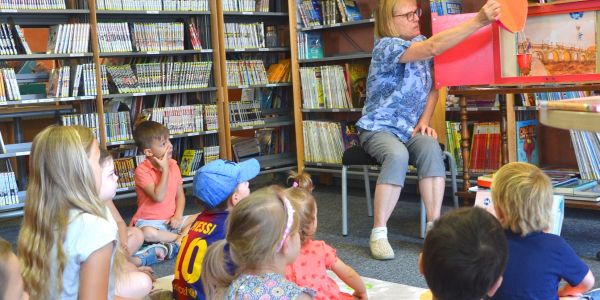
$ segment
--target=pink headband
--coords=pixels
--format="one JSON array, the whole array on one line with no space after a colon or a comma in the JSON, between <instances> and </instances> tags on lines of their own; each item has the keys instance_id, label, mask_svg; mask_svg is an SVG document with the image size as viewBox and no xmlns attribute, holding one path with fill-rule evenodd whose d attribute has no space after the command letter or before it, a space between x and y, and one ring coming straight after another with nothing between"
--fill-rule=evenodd
<instances>
[{"instance_id":1,"label":"pink headband","mask_svg":"<svg viewBox=\"0 0 600 300\"><path fill-rule=\"evenodd\" d=\"M284 197L285 198L282 198L284 205L285 210L287 214L287 220L285 229L281 239L277 247L277 251L278 253L281 249L285 240L289 234L292 226L293 224L293 216L295 211L292 206L288 199Z\"/></svg>"},{"instance_id":2,"label":"pink headband","mask_svg":"<svg viewBox=\"0 0 600 300\"><path fill-rule=\"evenodd\" d=\"M299 185L297 181L294 181L292 187L296 188L300 186Z\"/></svg>"}]
</instances>

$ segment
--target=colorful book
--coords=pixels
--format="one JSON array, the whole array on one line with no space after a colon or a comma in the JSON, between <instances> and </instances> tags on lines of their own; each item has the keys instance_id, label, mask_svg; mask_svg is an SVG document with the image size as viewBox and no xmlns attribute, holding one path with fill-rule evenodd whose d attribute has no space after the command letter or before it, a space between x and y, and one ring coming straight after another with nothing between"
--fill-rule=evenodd
<instances>
[{"instance_id":1,"label":"colorful book","mask_svg":"<svg viewBox=\"0 0 600 300\"><path fill-rule=\"evenodd\" d=\"M532 119L530 120L526 120L516 121L516 134L517 156L517 160L520 162L527 162L535 165L539 165L539 154L538 133L537 129L538 127L538 119Z\"/></svg>"},{"instance_id":2,"label":"colorful book","mask_svg":"<svg viewBox=\"0 0 600 300\"><path fill-rule=\"evenodd\" d=\"M575 178L559 184L558 184L553 187L555 193L562 194L571 195L575 195L575 191L581 191L586 190L595 186L598 184L597 181L591 180L586 180Z\"/></svg>"}]
</instances>

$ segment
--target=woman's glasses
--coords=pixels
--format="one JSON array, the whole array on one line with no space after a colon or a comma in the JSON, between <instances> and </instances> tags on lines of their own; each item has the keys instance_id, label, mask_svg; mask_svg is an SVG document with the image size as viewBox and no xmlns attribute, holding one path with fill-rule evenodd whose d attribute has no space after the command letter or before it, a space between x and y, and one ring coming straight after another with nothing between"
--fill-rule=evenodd
<instances>
[{"instance_id":1,"label":"woman's glasses","mask_svg":"<svg viewBox=\"0 0 600 300\"><path fill-rule=\"evenodd\" d=\"M418 8L414 11L403 14L393 15L393 17L407 17L405 18L409 21L416 21L417 19L417 17L421 17L422 13L422 9L420 8Z\"/></svg>"}]
</instances>

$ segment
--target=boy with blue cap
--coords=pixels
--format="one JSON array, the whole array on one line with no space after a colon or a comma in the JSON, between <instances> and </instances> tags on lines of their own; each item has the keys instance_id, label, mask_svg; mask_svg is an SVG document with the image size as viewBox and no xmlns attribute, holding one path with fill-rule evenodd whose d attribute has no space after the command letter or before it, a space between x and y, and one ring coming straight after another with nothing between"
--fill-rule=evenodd
<instances>
[{"instance_id":1,"label":"boy with blue cap","mask_svg":"<svg viewBox=\"0 0 600 300\"><path fill-rule=\"evenodd\" d=\"M199 299L205 299L202 283L200 279L202 262L207 248L212 243L225 238L226 234L226 222L230 209L250 194L249 181L258 175L261 167L255 158L238 163L222 160L218 160L208 163L197 171L193 181L193 195L207 208L200 213L192 224L187 234L182 241L175 265L174 279L172 283L174 298L178 300Z\"/></svg>"}]
</instances>

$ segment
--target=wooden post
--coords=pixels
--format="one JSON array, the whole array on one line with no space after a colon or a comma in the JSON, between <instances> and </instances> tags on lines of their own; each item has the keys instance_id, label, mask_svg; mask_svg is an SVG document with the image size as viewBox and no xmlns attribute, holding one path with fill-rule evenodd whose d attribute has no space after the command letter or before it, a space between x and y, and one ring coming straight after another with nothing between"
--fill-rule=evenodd
<instances>
[{"instance_id":1,"label":"wooden post","mask_svg":"<svg viewBox=\"0 0 600 300\"><path fill-rule=\"evenodd\" d=\"M100 146L105 149L107 140L104 113L103 101L102 86L101 65L99 55L99 49L97 29L96 2L95 0L88 0L88 4L90 12L90 37L92 46L93 62L95 66L96 86L96 105L98 117L98 128L100 135Z\"/></svg>"},{"instance_id":2,"label":"wooden post","mask_svg":"<svg viewBox=\"0 0 600 300\"><path fill-rule=\"evenodd\" d=\"M298 172L302 172L304 168L304 141L301 105L302 101L300 80L299 75L297 29L296 8L297 5L295 0L288 0L289 25L290 35L291 67L293 98L293 105L295 128L296 149Z\"/></svg>"}]
</instances>

